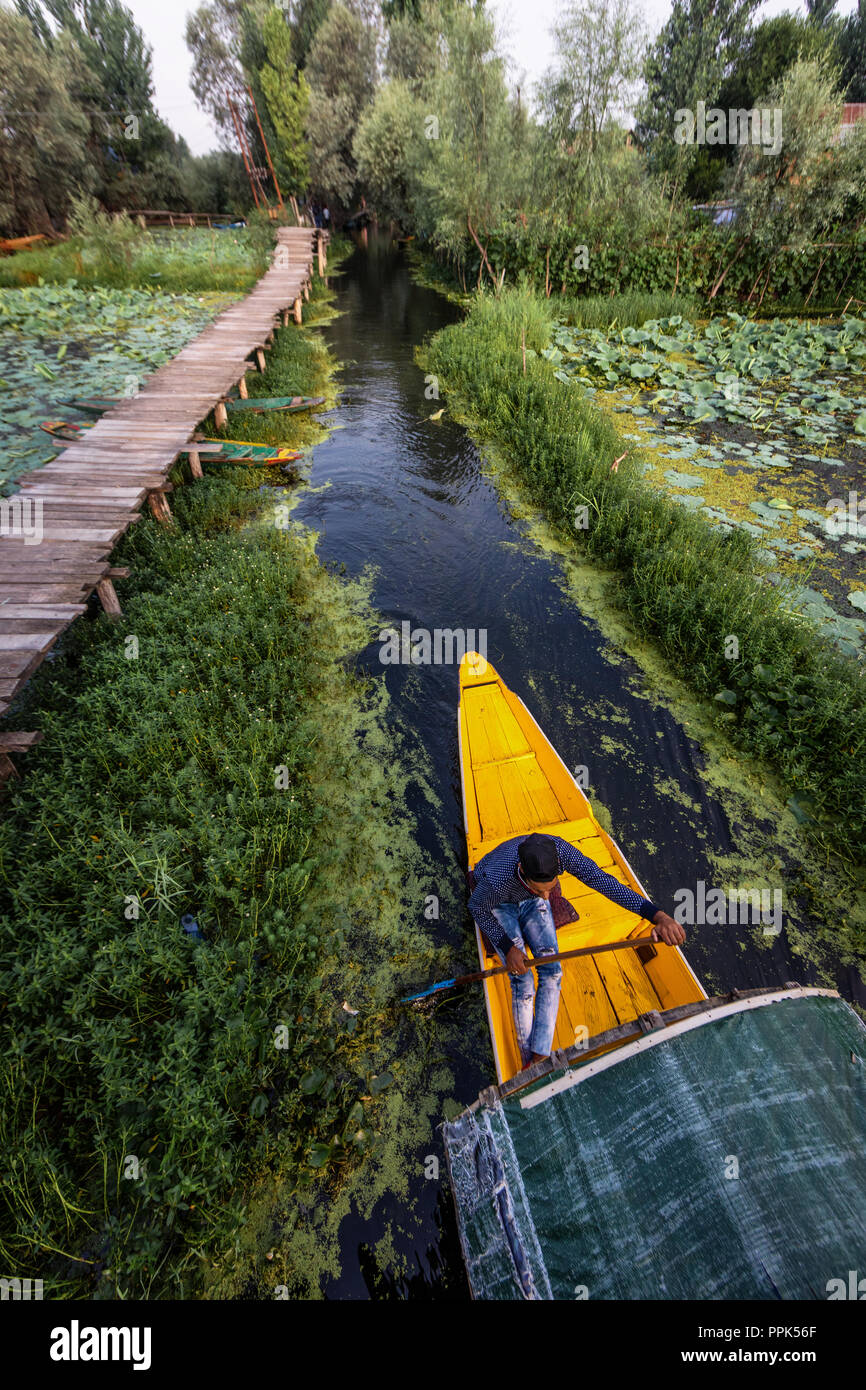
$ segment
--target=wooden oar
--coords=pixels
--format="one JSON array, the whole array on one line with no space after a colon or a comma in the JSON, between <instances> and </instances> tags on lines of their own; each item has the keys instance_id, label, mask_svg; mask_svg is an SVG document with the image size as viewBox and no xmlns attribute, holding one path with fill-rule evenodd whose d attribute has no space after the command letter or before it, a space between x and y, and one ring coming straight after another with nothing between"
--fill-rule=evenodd
<instances>
[{"instance_id":1,"label":"wooden oar","mask_svg":"<svg viewBox=\"0 0 866 1390\"><path fill-rule=\"evenodd\" d=\"M655 944L650 934L626 940L574 949L557 954L526 958L529 968L537 968L544 964L565 960L585 955L623 949L632 949ZM401 999L403 1003L414 1002L440 991L461 985L476 982L505 973L509 973L507 965L467 974L435 984L421 993Z\"/></svg>"}]
</instances>

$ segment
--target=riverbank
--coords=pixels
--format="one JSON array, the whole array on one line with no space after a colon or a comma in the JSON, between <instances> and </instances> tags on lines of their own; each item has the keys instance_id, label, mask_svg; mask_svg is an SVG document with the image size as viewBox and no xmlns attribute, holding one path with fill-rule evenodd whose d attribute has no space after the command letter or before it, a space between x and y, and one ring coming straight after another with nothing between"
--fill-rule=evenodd
<instances>
[{"instance_id":1,"label":"riverbank","mask_svg":"<svg viewBox=\"0 0 866 1390\"><path fill-rule=\"evenodd\" d=\"M613 419L576 388L564 389L555 364L540 355L550 342L553 310L546 300L523 291L479 299L463 321L436 335L423 354L424 369L435 374L455 410L479 438L494 446L498 482L507 477L506 492L546 523L549 543L578 570L587 563L605 573L603 608L683 684L700 715L702 725L727 742L731 752L757 760L785 790L782 818L806 832L811 850L801 874L819 919L800 944L825 970L831 957L862 966L866 957L866 899L861 846L866 787L862 753L866 743L866 705L860 668L820 639L809 621L786 610L783 586L765 584L749 538L736 530L725 535L644 483L641 457L625 442ZM733 658L732 636L743 659Z\"/></svg>"},{"instance_id":2,"label":"riverbank","mask_svg":"<svg viewBox=\"0 0 866 1390\"><path fill-rule=\"evenodd\" d=\"M133 575L122 587L123 619L83 618L29 683L9 725L42 728L45 741L29 756L22 781L6 788L0 842L3 887L0 945L5 1028L3 1139L8 1155L2 1250L9 1274L40 1272L49 1297L133 1298L259 1295L314 1296L339 1266L337 1232L353 1193L362 1204L399 1184L416 1123L429 1132L430 1116L403 1114L400 1075L424 1018L393 1018L402 960L430 960L429 941L406 924L408 906L424 895L414 870L412 820L403 809L405 772L387 726L383 689L353 673L354 658L378 627L364 580L343 581L317 561L314 538L285 524L290 491L273 487L274 470L206 466L206 478L173 493L174 530L144 517L117 552ZM334 366L316 328L333 310L318 280L304 329L281 330L257 390L280 395L285 387L334 400ZM246 417L238 423L296 448L321 440L327 431L310 418Z\"/></svg>"}]
</instances>

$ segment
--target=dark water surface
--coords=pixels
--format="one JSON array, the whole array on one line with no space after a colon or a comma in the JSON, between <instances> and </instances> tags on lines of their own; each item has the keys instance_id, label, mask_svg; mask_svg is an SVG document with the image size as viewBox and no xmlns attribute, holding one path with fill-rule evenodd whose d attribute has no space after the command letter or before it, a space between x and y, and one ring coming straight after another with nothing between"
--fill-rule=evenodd
<instances>
[{"instance_id":1,"label":"dark water surface","mask_svg":"<svg viewBox=\"0 0 866 1390\"><path fill-rule=\"evenodd\" d=\"M735 847L726 814L701 783L699 751L670 713L633 693L634 663L606 661L597 624L582 615L561 589L558 561L539 551L506 512L468 434L445 415L438 423L428 419L445 402L425 399L425 376L414 361L414 348L459 313L443 298L412 283L404 258L382 241L355 252L337 283L340 317L325 329L331 350L344 365L336 431L314 453L309 491L302 492L293 517L320 532L319 555L324 562L344 562L350 575L375 566L374 601L387 627L487 629L487 656L531 710L569 767L588 766L591 794L611 812L614 834L651 896L671 911L676 887L715 880L707 852L730 853ZM421 1154L410 1201L377 1212L375 1221L346 1220L342 1276L327 1287L328 1298L468 1298L448 1193L442 1184L423 1179ZM430 857L432 884L462 884L465 856L456 736L458 681L456 666L381 666L378 642L364 654L368 669L387 680L393 719L431 778L439 808L420 796L414 806L422 848ZM699 977L725 989L769 986L796 979L809 984L802 960L792 963L783 937L764 950L752 944L749 928L692 928L685 950ZM495 1077L480 990L468 990L448 1004L444 1049L457 1079L456 1098L466 1104ZM372 1249L390 1221L406 1234L395 1241L417 1274L402 1280L379 1268ZM453 945L456 964L474 959L465 918L428 924L437 941ZM602 747L592 709L601 703L622 715L615 747ZM697 813L655 790L665 778L673 778L699 808Z\"/></svg>"}]
</instances>

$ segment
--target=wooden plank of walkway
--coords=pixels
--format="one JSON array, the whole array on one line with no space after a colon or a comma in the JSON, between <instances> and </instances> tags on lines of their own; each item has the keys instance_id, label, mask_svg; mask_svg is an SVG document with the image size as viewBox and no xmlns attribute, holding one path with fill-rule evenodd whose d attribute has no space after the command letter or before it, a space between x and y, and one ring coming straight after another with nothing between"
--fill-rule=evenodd
<instances>
[{"instance_id":1,"label":"wooden plank of walkway","mask_svg":"<svg viewBox=\"0 0 866 1390\"><path fill-rule=\"evenodd\" d=\"M22 521L17 533L5 515L0 530L0 716L69 624L86 609L86 599L97 589L104 602L112 595L110 552L149 498L154 514L170 521L165 501L168 475L180 453L186 452L201 421L226 399L252 365L249 359L270 342L280 318L297 309L311 280L314 257L323 265L324 236L313 228L278 228L278 242L271 267L248 296L228 308L170 361L151 376L137 396L122 400L49 463L20 479ZM6 755L0 761L0 781L12 768ZM16 748L29 746L36 736L22 735ZM41 536L34 542L33 528L39 526ZM110 612L119 612L115 597Z\"/></svg>"}]
</instances>

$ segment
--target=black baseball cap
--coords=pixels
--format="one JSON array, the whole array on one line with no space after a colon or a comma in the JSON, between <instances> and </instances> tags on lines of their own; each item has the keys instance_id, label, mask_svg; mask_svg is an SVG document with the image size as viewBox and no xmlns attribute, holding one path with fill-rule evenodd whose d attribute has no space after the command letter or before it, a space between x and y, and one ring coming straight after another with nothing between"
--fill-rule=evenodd
<instances>
[{"instance_id":1,"label":"black baseball cap","mask_svg":"<svg viewBox=\"0 0 866 1390\"><path fill-rule=\"evenodd\" d=\"M550 836L534 833L522 841L518 848L518 857L521 869L525 877L537 882L547 882L556 878L560 871L559 857L554 839Z\"/></svg>"}]
</instances>

